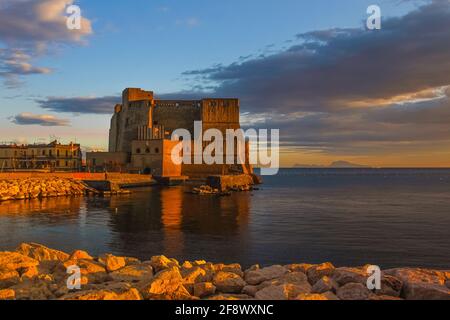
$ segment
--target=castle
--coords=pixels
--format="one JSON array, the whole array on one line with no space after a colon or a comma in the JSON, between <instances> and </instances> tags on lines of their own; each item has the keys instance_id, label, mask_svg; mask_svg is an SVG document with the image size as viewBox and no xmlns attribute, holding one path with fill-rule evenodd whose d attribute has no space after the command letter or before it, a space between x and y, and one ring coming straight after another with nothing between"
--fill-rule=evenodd
<instances>
[{"instance_id":1,"label":"castle","mask_svg":"<svg viewBox=\"0 0 450 320\"><path fill-rule=\"evenodd\" d=\"M114 109L109 132L109 152L99 152L87 153L87 166L90 171L124 171L145 173L163 177L175 177L179 176L198 177L205 177L211 175L242 174L252 174L253 170L246 160L244 164L229 165L225 164L174 164L171 158L172 149L180 142L171 140L172 133L178 129L186 129L194 137L194 125L195 121L201 121L203 133L209 129L217 129L225 135L227 129L240 130L240 108L238 99L169 100L163 100L155 99L153 92L135 88L128 88L123 91L122 98L122 104L117 104ZM248 142L246 148L246 159L248 159Z\"/></svg>"}]
</instances>

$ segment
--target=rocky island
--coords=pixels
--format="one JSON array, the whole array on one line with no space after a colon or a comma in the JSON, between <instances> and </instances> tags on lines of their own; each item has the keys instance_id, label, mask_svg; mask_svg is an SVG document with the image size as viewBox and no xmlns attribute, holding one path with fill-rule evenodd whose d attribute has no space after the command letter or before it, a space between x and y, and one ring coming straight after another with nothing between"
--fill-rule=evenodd
<instances>
[{"instance_id":1,"label":"rocky island","mask_svg":"<svg viewBox=\"0 0 450 320\"><path fill-rule=\"evenodd\" d=\"M412 300L450 300L450 270L444 271L425 269L401 268L382 271L381 290L370 291L366 285L368 276L366 267L335 267L331 263L276 265L263 268L256 265L245 270L238 264L225 264L202 261L187 261L182 263L164 256L154 256L145 261L130 257L120 257L109 254L93 257L85 251L77 250L70 254L33 243L23 243L14 252L0 252L0 300L192 300L206 299L211 300ZM66 272L70 266L77 266L81 274L81 290L69 290L67 284L70 275Z\"/></svg>"}]
</instances>

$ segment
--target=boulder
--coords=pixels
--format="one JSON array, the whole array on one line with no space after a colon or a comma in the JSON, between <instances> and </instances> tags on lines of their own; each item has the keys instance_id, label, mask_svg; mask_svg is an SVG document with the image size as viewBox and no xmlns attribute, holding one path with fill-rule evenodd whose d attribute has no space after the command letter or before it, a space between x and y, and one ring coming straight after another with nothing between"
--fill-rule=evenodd
<instances>
[{"instance_id":1,"label":"boulder","mask_svg":"<svg viewBox=\"0 0 450 320\"><path fill-rule=\"evenodd\" d=\"M66 281L69 276L67 273L67 270L69 267L76 266L80 268L81 275L86 277L88 283L100 283L111 280L111 277L107 274L105 266L104 266L98 262L91 260L86 260L67 260L62 264L55 270L54 274L63 278L63 281Z\"/></svg>"},{"instance_id":2,"label":"boulder","mask_svg":"<svg viewBox=\"0 0 450 320\"><path fill-rule=\"evenodd\" d=\"M4 290L0 290L0 301L5 300L14 300L15 298L15 291L11 289L2 289Z\"/></svg>"},{"instance_id":3,"label":"boulder","mask_svg":"<svg viewBox=\"0 0 450 320\"><path fill-rule=\"evenodd\" d=\"M231 301L248 300L253 299L249 296L244 294L218 294L220 295L216 295L209 298L206 300L217 301Z\"/></svg>"},{"instance_id":4,"label":"boulder","mask_svg":"<svg viewBox=\"0 0 450 320\"><path fill-rule=\"evenodd\" d=\"M143 300L138 290L134 288L131 288L121 293L119 293L109 290L94 290L77 292L68 294L60 298L60 300L76 300L80 301L93 300L121 300L123 301L130 300L134 301L139 300Z\"/></svg>"},{"instance_id":5,"label":"boulder","mask_svg":"<svg viewBox=\"0 0 450 320\"><path fill-rule=\"evenodd\" d=\"M143 284L140 290L143 295L145 299L162 300L189 300L192 298L190 294L187 290L183 285L183 279L181 274L178 268L174 267L173 268L164 270L158 273L153 279L148 282Z\"/></svg>"},{"instance_id":6,"label":"boulder","mask_svg":"<svg viewBox=\"0 0 450 320\"><path fill-rule=\"evenodd\" d=\"M309 268L313 267L315 265L309 264L289 264L291 265L287 265L284 267L293 272L302 272L306 274Z\"/></svg>"},{"instance_id":7,"label":"boulder","mask_svg":"<svg viewBox=\"0 0 450 320\"><path fill-rule=\"evenodd\" d=\"M289 271L288 269L280 265L277 265L265 268L247 272L245 275L245 280L248 284L253 285L257 285L262 283L263 282L274 279L278 278L288 273Z\"/></svg>"},{"instance_id":8,"label":"boulder","mask_svg":"<svg viewBox=\"0 0 450 320\"><path fill-rule=\"evenodd\" d=\"M86 251L80 250L75 250L71 255L69 259L70 260L82 260L80 259L89 260L93 260L93 256L92 258Z\"/></svg>"},{"instance_id":9,"label":"boulder","mask_svg":"<svg viewBox=\"0 0 450 320\"><path fill-rule=\"evenodd\" d=\"M240 264L232 264L228 265L222 264L217 264L213 265L213 270L216 272L222 271L227 272L231 272L236 274L242 278L244 277L244 272L243 272Z\"/></svg>"},{"instance_id":10,"label":"boulder","mask_svg":"<svg viewBox=\"0 0 450 320\"><path fill-rule=\"evenodd\" d=\"M317 282L316 283L312 288L311 292L315 294L322 294L327 292L331 292L336 293L339 286L337 282L333 279L328 277L329 276L325 276Z\"/></svg>"},{"instance_id":11,"label":"boulder","mask_svg":"<svg viewBox=\"0 0 450 320\"><path fill-rule=\"evenodd\" d=\"M118 257L110 254L106 254L99 257L98 261L104 265L108 273L109 272L113 272L122 268L126 266L126 261L124 257Z\"/></svg>"},{"instance_id":12,"label":"boulder","mask_svg":"<svg viewBox=\"0 0 450 320\"><path fill-rule=\"evenodd\" d=\"M186 261L182 264L181 268L182 266L182 269L189 269L193 268L193 266L191 262L187 261Z\"/></svg>"},{"instance_id":13,"label":"boulder","mask_svg":"<svg viewBox=\"0 0 450 320\"><path fill-rule=\"evenodd\" d=\"M370 292L367 287L360 283L349 283L337 289L337 297L341 300L366 300L370 297Z\"/></svg>"},{"instance_id":14,"label":"boulder","mask_svg":"<svg viewBox=\"0 0 450 320\"><path fill-rule=\"evenodd\" d=\"M255 296L257 292L265 288L270 286L291 285L296 285L297 287L301 287L301 291L307 293L311 292L311 286L308 281L307 277L304 273L300 272L290 272L276 279L269 280L262 283L256 286L248 285L243 289L243 293L247 294L251 296Z\"/></svg>"},{"instance_id":15,"label":"boulder","mask_svg":"<svg viewBox=\"0 0 450 320\"><path fill-rule=\"evenodd\" d=\"M210 282L205 282L201 283L198 283L194 284L193 290L194 292L194 296L201 298L202 298L214 295L216 291L216 287Z\"/></svg>"},{"instance_id":16,"label":"boulder","mask_svg":"<svg viewBox=\"0 0 450 320\"><path fill-rule=\"evenodd\" d=\"M142 263L139 259L131 257L123 257L124 261L125 259L126 266L137 265L142 264Z\"/></svg>"},{"instance_id":17,"label":"boulder","mask_svg":"<svg viewBox=\"0 0 450 320\"><path fill-rule=\"evenodd\" d=\"M308 269L306 273L308 277L310 284L313 285L325 276L326 276L330 277L333 273L335 269L335 267L330 263L324 263L319 265L315 265L309 268Z\"/></svg>"},{"instance_id":18,"label":"boulder","mask_svg":"<svg viewBox=\"0 0 450 320\"><path fill-rule=\"evenodd\" d=\"M447 280L445 271L430 270L428 269L400 268L397 269L392 269L384 271L385 274L393 276L401 280L405 283L420 282L433 284L444 285L446 280Z\"/></svg>"},{"instance_id":19,"label":"boulder","mask_svg":"<svg viewBox=\"0 0 450 320\"><path fill-rule=\"evenodd\" d=\"M4 269L0 268L0 289L5 289L16 284L20 282L20 276L18 272L14 270Z\"/></svg>"},{"instance_id":20,"label":"boulder","mask_svg":"<svg viewBox=\"0 0 450 320\"><path fill-rule=\"evenodd\" d=\"M303 293L297 296L295 300L305 300L320 301L335 300L339 300L339 299L334 293L330 292L325 292L320 294L316 293L308 294L303 294Z\"/></svg>"},{"instance_id":21,"label":"boulder","mask_svg":"<svg viewBox=\"0 0 450 320\"><path fill-rule=\"evenodd\" d=\"M0 269L7 270L15 270L32 267L39 265L39 261L29 257L16 252L0 252Z\"/></svg>"},{"instance_id":22,"label":"boulder","mask_svg":"<svg viewBox=\"0 0 450 320\"><path fill-rule=\"evenodd\" d=\"M368 266L365 266L361 268L336 268L333 274L332 279L336 281L338 285L343 286L349 283L359 283L367 287L367 282L369 275L367 269ZM398 297L399 298L403 283L400 279L382 272L381 285L381 289L375 291L379 295L386 295Z\"/></svg>"},{"instance_id":23,"label":"boulder","mask_svg":"<svg viewBox=\"0 0 450 320\"><path fill-rule=\"evenodd\" d=\"M155 272L159 272L165 269L168 269L174 267L179 267L179 263L174 259L170 259L164 256L155 256L151 258L150 263L152 266Z\"/></svg>"},{"instance_id":24,"label":"boulder","mask_svg":"<svg viewBox=\"0 0 450 320\"><path fill-rule=\"evenodd\" d=\"M370 295L368 299L368 300L373 301L391 301L389 300L396 301L401 301L404 299L400 299L402 298L387 295L371 294Z\"/></svg>"},{"instance_id":25,"label":"boulder","mask_svg":"<svg viewBox=\"0 0 450 320\"><path fill-rule=\"evenodd\" d=\"M242 293L247 295L250 296L255 297L256 293L264 287L260 288L259 286L248 285L243 288Z\"/></svg>"},{"instance_id":26,"label":"boulder","mask_svg":"<svg viewBox=\"0 0 450 320\"><path fill-rule=\"evenodd\" d=\"M67 253L57 250L51 249L39 244L31 243L23 243L17 248L16 252L34 259L38 261L52 261L54 260L63 262L69 259L71 257Z\"/></svg>"},{"instance_id":27,"label":"boulder","mask_svg":"<svg viewBox=\"0 0 450 320\"><path fill-rule=\"evenodd\" d=\"M447 279L447 275L445 271L441 271L424 269L405 268L403 269L394 269L386 270L385 273L395 277L403 281L403 287L401 295L402 298L410 300L448 300L450 297L450 292L449 288L445 286Z\"/></svg>"},{"instance_id":28,"label":"boulder","mask_svg":"<svg viewBox=\"0 0 450 320\"><path fill-rule=\"evenodd\" d=\"M292 284L284 284L280 285L273 285L266 287L255 294L255 298L259 300L287 300L294 299L303 293L309 293L309 291L303 286L296 285Z\"/></svg>"},{"instance_id":29,"label":"boulder","mask_svg":"<svg viewBox=\"0 0 450 320\"><path fill-rule=\"evenodd\" d=\"M258 265L254 265L249 268L248 269L244 271L244 277L242 278L245 278L249 272L253 271L257 271L257 270L261 269L260 265L256 264Z\"/></svg>"},{"instance_id":30,"label":"boulder","mask_svg":"<svg viewBox=\"0 0 450 320\"><path fill-rule=\"evenodd\" d=\"M243 288L246 286L246 282L239 276L232 272L228 272L220 271L214 275L213 280L213 284L216 286L218 291L222 293L241 293Z\"/></svg>"},{"instance_id":31,"label":"boulder","mask_svg":"<svg viewBox=\"0 0 450 320\"><path fill-rule=\"evenodd\" d=\"M402 298L409 300L450 300L450 290L447 286L432 283L420 282L407 282L404 286L402 293Z\"/></svg>"},{"instance_id":32,"label":"boulder","mask_svg":"<svg viewBox=\"0 0 450 320\"><path fill-rule=\"evenodd\" d=\"M40 275L41 274L38 267L34 266L36 267L32 267L21 269L20 268L21 275L21 279L28 278L26 279L31 279L36 277Z\"/></svg>"},{"instance_id":33,"label":"boulder","mask_svg":"<svg viewBox=\"0 0 450 320\"><path fill-rule=\"evenodd\" d=\"M15 299L20 300L50 300L55 298L55 297L51 290L50 285L51 285L48 281L39 279L34 279L30 280L26 280L19 283L9 288L15 291Z\"/></svg>"},{"instance_id":34,"label":"boulder","mask_svg":"<svg viewBox=\"0 0 450 320\"><path fill-rule=\"evenodd\" d=\"M293 273L288 273L278 278L263 282L263 283L257 286L261 289L271 285L277 285L292 284L304 287L305 291L310 292L311 288L311 286L308 281L307 277L304 273L300 272L291 272Z\"/></svg>"},{"instance_id":35,"label":"boulder","mask_svg":"<svg viewBox=\"0 0 450 320\"><path fill-rule=\"evenodd\" d=\"M183 280L185 284L192 284L204 282L211 282L213 277L213 276L212 272L208 271L205 270L199 267L193 267L193 268L185 270L182 271Z\"/></svg>"},{"instance_id":36,"label":"boulder","mask_svg":"<svg viewBox=\"0 0 450 320\"><path fill-rule=\"evenodd\" d=\"M114 281L125 282L137 282L151 280L153 276L153 269L151 265L145 264L139 264L137 265L130 265L118 270L111 273L109 275Z\"/></svg>"},{"instance_id":37,"label":"boulder","mask_svg":"<svg viewBox=\"0 0 450 320\"><path fill-rule=\"evenodd\" d=\"M401 297L400 296L402 290L403 284L401 280L393 276L388 275L384 275L382 276L381 285L381 290L376 290L376 294L383 296Z\"/></svg>"},{"instance_id":38,"label":"boulder","mask_svg":"<svg viewBox=\"0 0 450 320\"><path fill-rule=\"evenodd\" d=\"M197 261L193 261L192 264L194 266L201 266L206 264L208 263L204 260L195 260Z\"/></svg>"},{"instance_id":39,"label":"boulder","mask_svg":"<svg viewBox=\"0 0 450 320\"><path fill-rule=\"evenodd\" d=\"M365 285L369 276L366 270L358 268L352 268L342 267L344 268L339 268L335 269L332 275L332 278L338 285L343 286L349 283L360 283Z\"/></svg>"}]
</instances>

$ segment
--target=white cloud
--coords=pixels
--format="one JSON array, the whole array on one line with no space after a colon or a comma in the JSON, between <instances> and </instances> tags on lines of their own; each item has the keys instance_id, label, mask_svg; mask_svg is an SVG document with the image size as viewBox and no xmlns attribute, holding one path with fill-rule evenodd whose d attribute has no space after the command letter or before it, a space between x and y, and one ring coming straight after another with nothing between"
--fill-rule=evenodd
<instances>
[{"instance_id":1,"label":"white cloud","mask_svg":"<svg viewBox=\"0 0 450 320\"><path fill-rule=\"evenodd\" d=\"M70 5L74 3L74 0L0 0L0 77L4 77L6 86L15 86L19 84L22 76L33 74L46 74L51 72L51 68L34 66L33 60L53 50L56 45L67 43L74 43L83 44L86 36L92 34L91 22L87 18L82 18L81 30L69 30L66 25L66 14L65 9Z\"/></svg>"},{"instance_id":2,"label":"white cloud","mask_svg":"<svg viewBox=\"0 0 450 320\"><path fill-rule=\"evenodd\" d=\"M69 126L70 122L69 120L56 117L56 116L44 114L41 115L29 113L25 112L27 113L22 113L15 116L11 118L12 122L18 125L30 125L51 126Z\"/></svg>"}]
</instances>

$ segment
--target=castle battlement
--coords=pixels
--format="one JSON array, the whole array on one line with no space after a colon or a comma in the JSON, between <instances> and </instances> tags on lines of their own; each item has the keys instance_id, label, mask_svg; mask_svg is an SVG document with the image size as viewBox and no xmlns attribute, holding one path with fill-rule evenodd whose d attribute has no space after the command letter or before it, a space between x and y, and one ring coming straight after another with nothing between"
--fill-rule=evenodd
<instances>
[{"instance_id":1,"label":"castle battlement","mask_svg":"<svg viewBox=\"0 0 450 320\"><path fill-rule=\"evenodd\" d=\"M195 122L201 121L203 130L218 129L225 134L227 129L240 130L240 106L239 99L231 98L206 98L198 100L170 99L155 99L153 91L146 91L139 88L128 88L123 91L122 98L122 104L117 104L114 108L109 134L109 149L108 162L123 162L123 159L128 159L125 165L129 168L140 170L151 169L152 173L156 172L161 175L181 174L182 169L170 164L170 149L176 143L169 140L176 129L187 129L194 137L194 126ZM193 166L189 167L190 171L196 173L207 173L211 174L224 172L227 168L222 165L213 166L201 165L197 167ZM183 166L184 171L188 171L187 166ZM115 155L117 155L117 161L113 161ZM99 153L92 156L100 157Z\"/></svg>"}]
</instances>

